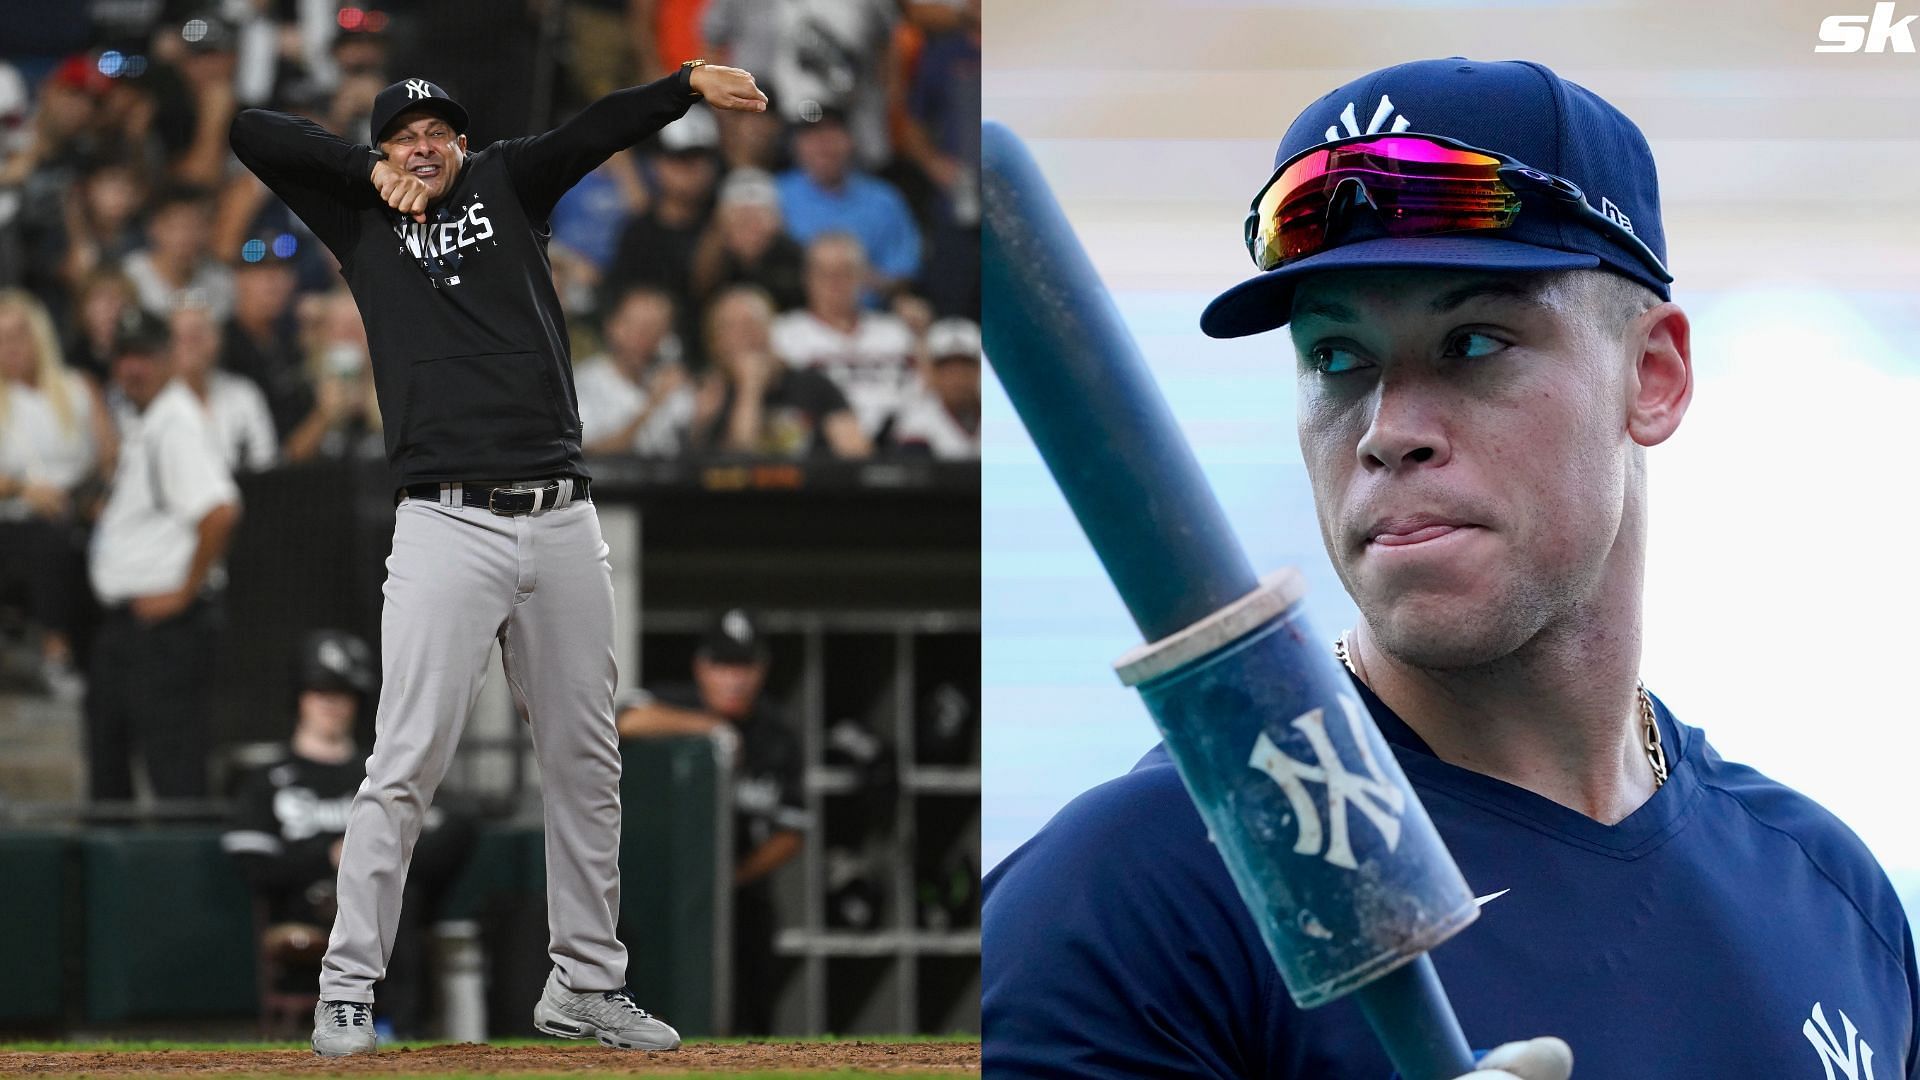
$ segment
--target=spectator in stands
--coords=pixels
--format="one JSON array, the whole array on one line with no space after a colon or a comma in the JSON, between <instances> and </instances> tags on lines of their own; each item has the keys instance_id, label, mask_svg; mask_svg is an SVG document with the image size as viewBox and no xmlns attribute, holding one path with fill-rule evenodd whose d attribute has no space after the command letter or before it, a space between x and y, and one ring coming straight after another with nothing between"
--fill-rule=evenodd
<instances>
[{"instance_id":1,"label":"spectator in stands","mask_svg":"<svg viewBox=\"0 0 1920 1080\"><path fill-rule=\"evenodd\" d=\"M24 593L28 615L41 632L41 676L50 692L76 701L83 684L77 670L75 643L83 628L87 589L83 537L89 509L85 504L112 436L97 390L62 362L50 319L39 301L17 288L0 290L0 594Z\"/></svg>"},{"instance_id":2,"label":"spectator in stands","mask_svg":"<svg viewBox=\"0 0 1920 1080\"><path fill-rule=\"evenodd\" d=\"M203 797L206 793L206 725L224 572L221 563L239 513L238 491L214 443L205 413L184 383L173 379L166 324L135 311L122 326L113 361L114 380L131 406L112 487L91 550L91 579L105 615L91 657L86 705L91 793L96 800L127 800L133 796L131 757L141 755L152 790L161 797Z\"/></svg>"},{"instance_id":3,"label":"spectator in stands","mask_svg":"<svg viewBox=\"0 0 1920 1080\"><path fill-rule=\"evenodd\" d=\"M16 166L31 146L33 113L25 79L13 64L0 59L0 177L16 175ZM16 285L24 279L27 259L22 200L17 191L0 190L0 285Z\"/></svg>"},{"instance_id":4,"label":"spectator in stands","mask_svg":"<svg viewBox=\"0 0 1920 1080\"><path fill-rule=\"evenodd\" d=\"M192 304L210 309L222 321L231 314L233 303L232 273L214 258L208 245L214 218L212 198L205 188L175 185L158 193L147 226L148 246L128 256L122 268L134 286L138 302L148 313L165 318L174 308Z\"/></svg>"},{"instance_id":5,"label":"spectator in stands","mask_svg":"<svg viewBox=\"0 0 1920 1080\"><path fill-rule=\"evenodd\" d=\"M691 292L702 299L724 286L740 284L754 285L766 290L781 311L803 306L803 248L783 231L778 193L771 176L758 168L736 168L721 183L713 220L699 241L692 265Z\"/></svg>"},{"instance_id":6,"label":"spectator in stands","mask_svg":"<svg viewBox=\"0 0 1920 1080\"><path fill-rule=\"evenodd\" d=\"M786 365L773 353L771 335L775 309L765 292L751 286L733 286L721 292L709 306L706 318L710 368L698 392L688 445L696 452L727 452L789 457L816 455L859 459L870 455L872 446L840 390L823 374Z\"/></svg>"},{"instance_id":7,"label":"spectator in stands","mask_svg":"<svg viewBox=\"0 0 1920 1080\"><path fill-rule=\"evenodd\" d=\"M894 24L899 20L899 0L711 0L702 19L707 39L735 64L762 63L748 69L766 73L769 82L780 89L780 112L789 123L809 121L812 110L822 106L839 110L848 118L860 159L868 169L880 169L891 156L887 111L887 77Z\"/></svg>"},{"instance_id":8,"label":"spectator in stands","mask_svg":"<svg viewBox=\"0 0 1920 1080\"><path fill-rule=\"evenodd\" d=\"M352 797L365 779L365 755L354 741L356 722L372 703L377 680L373 650L360 638L337 630L310 634L301 646L296 671L293 734L282 759L247 775L238 786L230 828L222 837L222 849L232 856L267 913L268 925L258 946L277 960L286 991L313 988L334 914L335 880ZM447 812L445 798L428 810L408 875L395 950L381 988L375 1022L396 1038L422 1038L427 1017L426 927L442 893L464 864L472 848L474 828L469 816Z\"/></svg>"},{"instance_id":9,"label":"spectator in stands","mask_svg":"<svg viewBox=\"0 0 1920 1080\"><path fill-rule=\"evenodd\" d=\"M352 296L343 286L317 300L317 320L308 345L307 379L313 390L311 411L282 443L285 459L295 463L322 456L332 458L348 457L379 444L383 425L376 400L369 349L363 322Z\"/></svg>"},{"instance_id":10,"label":"spectator in stands","mask_svg":"<svg viewBox=\"0 0 1920 1080\"><path fill-rule=\"evenodd\" d=\"M313 391L308 382L291 309L298 277L292 258L283 258L275 247L276 237L263 237L242 245L242 259L234 268L235 303L233 315L223 328L220 350L222 367L253 380L265 394L277 439L284 440L313 410Z\"/></svg>"},{"instance_id":11,"label":"spectator in stands","mask_svg":"<svg viewBox=\"0 0 1920 1080\"><path fill-rule=\"evenodd\" d=\"M570 315L593 314L597 309L597 294L612 262L621 236L629 220L646 209L648 198L631 150L614 154L562 196L549 217L552 239L549 249L559 293ZM563 278L579 283L576 289L560 287Z\"/></svg>"},{"instance_id":12,"label":"spectator in stands","mask_svg":"<svg viewBox=\"0 0 1920 1080\"><path fill-rule=\"evenodd\" d=\"M113 346L123 316L137 305L132 284L123 274L113 270L99 270L87 275L76 291L72 320L73 327L66 353L69 364L103 387L109 380Z\"/></svg>"},{"instance_id":13,"label":"spectator in stands","mask_svg":"<svg viewBox=\"0 0 1920 1080\"><path fill-rule=\"evenodd\" d=\"M669 686L628 695L619 706L617 724L622 738L654 738L728 731L739 740L734 783L734 1031L741 1034L768 1034L772 1026L774 940L778 922L771 875L797 855L812 818L804 804L802 747L791 716L763 696L770 656L762 634L746 611L734 608L720 615L702 637L693 661L693 686Z\"/></svg>"},{"instance_id":14,"label":"spectator in stands","mask_svg":"<svg viewBox=\"0 0 1920 1080\"><path fill-rule=\"evenodd\" d=\"M930 30L907 88L900 150L932 184L939 197L926 209L928 256L919 281L943 315L978 315L980 299L979 265L981 78L981 29L979 0L967 0L959 6L955 25Z\"/></svg>"},{"instance_id":15,"label":"spectator in stands","mask_svg":"<svg viewBox=\"0 0 1920 1080\"><path fill-rule=\"evenodd\" d=\"M44 80L24 138L15 142L0 172L0 215L6 222L0 233L0 254L10 265L0 266L6 282L24 285L37 295L58 319L66 316L63 306L67 284L59 277L66 261L63 245L68 197L89 162L121 148L109 128L105 100L113 85L88 56L75 56L57 66Z\"/></svg>"},{"instance_id":16,"label":"spectator in stands","mask_svg":"<svg viewBox=\"0 0 1920 1080\"><path fill-rule=\"evenodd\" d=\"M827 232L845 232L857 237L876 273L872 285L883 291L912 280L920 266L921 244L917 227L903 198L889 183L854 168L854 144L842 113L827 108L814 123L801 125L793 132L793 152L797 167L779 176L778 187L788 233L804 245Z\"/></svg>"},{"instance_id":17,"label":"spectator in stands","mask_svg":"<svg viewBox=\"0 0 1920 1080\"><path fill-rule=\"evenodd\" d=\"M97 270L117 268L143 241L139 217L146 193L145 184L132 163L124 159L109 159L91 164L67 199L65 221L62 278L71 287L82 284Z\"/></svg>"},{"instance_id":18,"label":"spectator in stands","mask_svg":"<svg viewBox=\"0 0 1920 1080\"><path fill-rule=\"evenodd\" d=\"M175 182L214 189L224 181L230 158L226 135L238 108L235 81L237 66L237 37L235 28L223 17L205 10L184 25L175 23L163 41L183 46L182 55L172 58L191 97L191 140L169 163L168 174ZM156 58L166 54L156 47Z\"/></svg>"},{"instance_id":19,"label":"spectator in stands","mask_svg":"<svg viewBox=\"0 0 1920 1080\"><path fill-rule=\"evenodd\" d=\"M278 443L265 395L253 380L218 367L221 338L220 329L206 308L187 304L175 310L169 319L174 376L192 392L206 415L216 443L230 472L236 473L257 472L271 467L277 459Z\"/></svg>"},{"instance_id":20,"label":"spectator in stands","mask_svg":"<svg viewBox=\"0 0 1920 1080\"><path fill-rule=\"evenodd\" d=\"M807 246L805 276L806 308L781 316L773 330L774 351L790 366L825 374L849 400L866 437L878 441L901 405L913 372L914 339L906 324L893 315L868 311L860 305L860 288L868 276L868 265L858 240L844 233L824 233Z\"/></svg>"},{"instance_id":21,"label":"spectator in stands","mask_svg":"<svg viewBox=\"0 0 1920 1080\"><path fill-rule=\"evenodd\" d=\"M926 453L943 460L977 459L980 454L980 373L981 339L978 326L968 319L948 318L933 324L926 337L919 378L890 433L892 446L906 451Z\"/></svg>"},{"instance_id":22,"label":"spectator in stands","mask_svg":"<svg viewBox=\"0 0 1920 1080\"><path fill-rule=\"evenodd\" d=\"M683 313L677 327L684 340L691 341L696 327L689 313L688 286L695 248L710 216L716 178L717 133L711 110L698 104L684 116L659 131L659 150L651 161L653 186L646 209L627 223L608 268L603 293L607 299L622 294L635 285L649 285L673 297Z\"/></svg>"},{"instance_id":23,"label":"spectator in stands","mask_svg":"<svg viewBox=\"0 0 1920 1080\"><path fill-rule=\"evenodd\" d=\"M53 179L64 190L84 161L98 154L103 111L101 103L113 82L100 72L90 56L73 56L57 66L41 85L39 100L29 120L29 134L6 160L5 170L0 170L0 186L14 187L28 182L33 173L44 171L66 171L64 176Z\"/></svg>"},{"instance_id":24,"label":"spectator in stands","mask_svg":"<svg viewBox=\"0 0 1920 1080\"><path fill-rule=\"evenodd\" d=\"M717 114L720 158L725 170L756 169L776 174L790 166L786 145L787 128L777 111L780 99L770 83L762 81L759 86L769 99L768 109L762 112L728 110Z\"/></svg>"},{"instance_id":25,"label":"spectator in stands","mask_svg":"<svg viewBox=\"0 0 1920 1080\"><path fill-rule=\"evenodd\" d=\"M581 102L591 102L630 84L643 82L693 56L676 57L664 61L656 47L653 22L654 2L635 2L631 0L572 0L564 10L575 94Z\"/></svg>"},{"instance_id":26,"label":"spectator in stands","mask_svg":"<svg viewBox=\"0 0 1920 1080\"><path fill-rule=\"evenodd\" d=\"M674 331L674 301L659 290L643 287L623 293L608 313L603 328L605 352L582 363L574 377L583 431L583 450L590 454L631 452L662 457L678 454L693 413L693 396Z\"/></svg>"},{"instance_id":27,"label":"spectator in stands","mask_svg":"<svg viewBox=\"0 0 1920 1080\"><path fill-rule=\"evenodd\" d=\"M372 78L383 86L391 82L388 41L385 35L387 19L384 13L362 7L364 14L357 22L350 18L343 22L336 17L334 23L336 30L328 47L335 76L341 83L357 76Z\"/></svg>"}]
</instances>

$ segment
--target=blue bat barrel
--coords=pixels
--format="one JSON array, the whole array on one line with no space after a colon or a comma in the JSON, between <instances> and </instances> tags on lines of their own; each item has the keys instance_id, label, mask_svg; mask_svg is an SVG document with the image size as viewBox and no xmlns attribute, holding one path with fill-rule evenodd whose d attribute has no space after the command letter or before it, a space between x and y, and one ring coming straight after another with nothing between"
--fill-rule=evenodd
<instances>
[{"instance_id":1,"label":"blue bat barrel","mask_svg":"<svg viewBox=\"0 0 1920 1080\"><path fill-rule=\"evenodd\" d=\"M1446 1080L1472 1069L1471 1054L1425 953L1476 916L1471 894L1390 751L1331 655L1329 642L1305 628L1296 573L1260 584L1112 302L1029 154L1010 130L990 122L983 127L983 333L987 357L1148 645L1120 661L1122 679L1138 687L1294 998L1306 1007L1352 992L1405 1080Z\"/></svg>"},{"instance_id":2,"label":"blue bat barrel","mask_svg":"<svg viewBox=\"0 0 1920 1080\"><path fill-rule=\"evenodd\" d=\"M1301 576L1291 568L1267 578L1259 590L1180 633L1134 650L1115 664L1122 681L1138 688L1295 1001L1305 1009L1326 1004L1416 959L1472 922L1479 912L1469 888L1327 643L1306 625Z\"/></svg>"}]
</instances>

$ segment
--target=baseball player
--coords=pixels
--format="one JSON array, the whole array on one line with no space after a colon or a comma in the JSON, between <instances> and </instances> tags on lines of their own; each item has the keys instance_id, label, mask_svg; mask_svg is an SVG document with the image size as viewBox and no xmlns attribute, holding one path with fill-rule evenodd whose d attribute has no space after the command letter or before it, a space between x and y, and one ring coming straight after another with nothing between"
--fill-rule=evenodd
<instances>
[{"instance_id":1,"label":"baseball player","mask_svg":"<svg viewBox=\"0 0 1920 1080\"><path fill-rule=\"evenodd\" d=\"M285 990L295 990L294 979L310 982L321 962L329 926L334 916L336 871L354 795L366 777L365 758L353 736L377 680L372 649L359 637L333 629L309 633L299 650L294 683L294 727L282 757L246 775L235 790L233 824L222 837L222 849L233 857L257 899L266 903L269 921L258 947L278 960ZM396 944L383 981L375 1028L403 1039L419 1038L426 1018L428 926L444 890L464 866L473 844L472 817L435 806L426 813L411 861Z\"/></svg>"},{"instance_id":2,"label":"baseball player","mask_svg":"<svg viewBox=\"0 0 1920 1080\"><path fill-rule=\"evenodd\" d=\"M1230 338L1289 327L1297 360L1299 437L1326 548L1362 619L1332 645L1483 906L1480 919L1431 954L1473 1046L1504 1046L1472 1076L1580 1077L1920 1078L1915 1015L1920 993L1910 926L1884 874L1851 831L1808 799L1715 753L1700 730L1680 723L1639 681L1648 451L1675 433L1693 395L1688 316L1671 301L1654 163L1642 132L1612 105L1536 63L1449 59L1408 63L1365 75L1313 102L1288 129L1245 221L1244 237L1260 273L1214 300L1200 320L1208 335ZM984 1068L996 1077L1380 1078L1393 1071L1351 997L1309 1012L1295 1005L1162 745L1124 776L1080 796L985 879ZM1307 786L1354 829L1374 828L1338 798L1333 767Z\"/></svg>"},{"instance_id":3,"label":"baseball player","mask_svg":"<svg viewBox=\"0 0 1920 1080\"><path fill-rule=\"evenodd\" d=\"M616 937L619 760L614 721L613 595L606 547L590 499L565 326L546 255L549 213L563 192L602 161L682 115L698 99L720 109L763 110L766 101L746 71L690 61L671 77L604 96L552 131L468 152L466 110L426 78L408 78L379 92L370 120L376 146L351 145L302 118L258 110L240 112L230 132L235 152L333 251L365 321L398 502L382 624L383 681L367 778L354 799L339 870L338 909L321 974L312 1047L325 1057L373 1051L372 990L391 954L407 867L421 824L481 686L491 645L498 639L516 704L531 729L547 795L545 834L553 969L533 1012L537 1029L626 1048L674 1049L679 1035L639 1007L625 987L627 951Z\"/></svg>"}]
</instances>

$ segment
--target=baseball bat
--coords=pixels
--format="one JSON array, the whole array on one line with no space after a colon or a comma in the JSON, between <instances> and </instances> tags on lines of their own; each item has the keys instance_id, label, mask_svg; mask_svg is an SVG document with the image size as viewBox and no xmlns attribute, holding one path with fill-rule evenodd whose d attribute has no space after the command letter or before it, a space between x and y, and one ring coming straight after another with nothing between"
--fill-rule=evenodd
<instances>
[{"instance_id":1,"label":"baseball bat","mask_svg":"<svg viewBox=\"0 0 1920 1080\"><path fill-rule=\"evenodd\" d=\"M1116 664L1122 680L1138 689L1293 998L1305 1009L1352 994L1403 1080L1448 1080L1473 1069L1472 1055L1427 953L1477 916L1471 892L1324 638L1305 625L1300 575L1289 569L1259 580L1103 285L1023 143L1003 125L983 124L983 334L988 360L1145 640Z\"/></svg>"}]
</instances>

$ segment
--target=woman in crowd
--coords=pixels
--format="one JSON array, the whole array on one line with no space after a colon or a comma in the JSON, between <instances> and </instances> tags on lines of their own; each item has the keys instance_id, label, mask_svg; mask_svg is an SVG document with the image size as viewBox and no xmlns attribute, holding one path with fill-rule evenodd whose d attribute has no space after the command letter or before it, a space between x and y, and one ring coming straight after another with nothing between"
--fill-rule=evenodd
<instances>
[{"instance_id":1,"label":"woman in crowd","mask_svg":"<svg viewBox=\"0 0 1920 1080\"><path fill-rule=\"evenodd\" d=\"M23 594L30 616L41 632L42 671L50 690L75 697L83 685L76 672L75 643L88 605L83 539L104 462L111 458L112 433L97 388L64 363L49 316L39 301L20 289L0 289L0 595Z\"/></svg>"}]
</instances>

